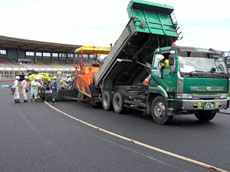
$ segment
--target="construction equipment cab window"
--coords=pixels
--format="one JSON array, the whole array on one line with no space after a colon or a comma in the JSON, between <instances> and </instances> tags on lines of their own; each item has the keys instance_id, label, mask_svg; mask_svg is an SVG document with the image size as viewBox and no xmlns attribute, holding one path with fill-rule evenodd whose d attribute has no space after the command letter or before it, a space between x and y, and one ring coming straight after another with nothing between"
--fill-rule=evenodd
<instances>
[{"instance_id":1,"label":"construction equipment cab window","mask_svg":"<svg viewBox=\"0 0 230 172\"><path fill-rule=\"evenodd\" d=\"M106 56L107 55L101 54L85 54L81 55L83 56L83 64L84 66L88 66L99 67L102 63L103 65L104 60Z\"/></svg>"}]
</instances>

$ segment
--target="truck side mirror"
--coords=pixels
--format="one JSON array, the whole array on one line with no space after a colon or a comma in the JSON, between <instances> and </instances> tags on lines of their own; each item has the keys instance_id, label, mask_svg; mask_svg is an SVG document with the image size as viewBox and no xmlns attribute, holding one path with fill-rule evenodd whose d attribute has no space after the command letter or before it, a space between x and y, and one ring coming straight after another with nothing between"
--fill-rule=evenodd
<instances>
[{"instance_id":1,"label":"truck side mirror","mask_svg":"<svg viewBox=\"0 0 230 172\"><path fill-rule=\"evenodd\" d=\"M172 54L170 55L169 56L169 65L172 66L174 65L174 55Z\"/></svg>"},{"instance_id":2,"label":"truck side mirror","mask_svg":"<svg viewBox=\"0 0 230 172\"><path fill-rule=\"evenodd\" d=\"M228 76L230 79L230 51L228 55L229 56L224 57L224 59L225 65L227 69Z\"/></svg>"}]
</instances>

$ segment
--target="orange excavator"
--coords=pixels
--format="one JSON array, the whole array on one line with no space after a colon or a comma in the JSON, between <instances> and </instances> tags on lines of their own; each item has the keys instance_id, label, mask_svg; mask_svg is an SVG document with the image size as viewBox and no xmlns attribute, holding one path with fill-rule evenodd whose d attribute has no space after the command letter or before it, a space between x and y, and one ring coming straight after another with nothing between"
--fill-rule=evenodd
<instances>
[{"instance_id":1,"label":"orange excavator","mask_svg":"<svg viewBox=\"0 0 230 172\"><path fill-rule=\"evenodd\" d=\"M101 96L97 96L100 94L100 90L96 89L94 85L94 74L98 71L100 67L103 63L105 58L106 58L110 51L110 47L94 46L82 46L82 47L75 50L74 55L75 78L75 83L77 88L79 92L78 97L78 99L83 100L89 100L91 104L96 104L98 100L99 103L101 101L96 99Z\"/></svg>"}]
</instances>

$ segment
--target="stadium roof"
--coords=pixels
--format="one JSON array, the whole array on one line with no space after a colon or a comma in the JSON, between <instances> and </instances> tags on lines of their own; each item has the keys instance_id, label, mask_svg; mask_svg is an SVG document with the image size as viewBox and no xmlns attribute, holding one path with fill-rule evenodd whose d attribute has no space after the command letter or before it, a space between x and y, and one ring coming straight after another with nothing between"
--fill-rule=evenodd
<instances>
[{"instance_id":1,"label":"stadium roof","mask_svg":"<svg viewBox=\"0 0 230 172\"><path fill-rule=\"evenodd\" d=\"M45 52L50 52L69 53L73 53L75 49L76 49L82 46L83 45L75 45L56 43L46 42L30 40L15 38L3 36L0 35L0 49L15 49L28 51Z\"/></svg>"}]
</instances>

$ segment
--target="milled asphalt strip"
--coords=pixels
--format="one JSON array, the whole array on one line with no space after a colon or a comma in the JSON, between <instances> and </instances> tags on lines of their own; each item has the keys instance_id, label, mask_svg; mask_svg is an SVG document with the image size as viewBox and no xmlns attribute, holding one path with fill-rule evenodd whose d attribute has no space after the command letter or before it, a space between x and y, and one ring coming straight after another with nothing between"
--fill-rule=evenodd
<instances>
[{"instance_id":1,"label":"milled asphalt strip","mask_svg":"<svg viewBox=\"0 0 230 172\"><path fill-rule=\"evenodd\" d=\"M160 149L156 147L151 146L140 142L123 136L117 134L104 129L100 128L96 126L81 120L70 115L62 111L51 105L47 102L45 101L44 103L54 110L60 113L65 116L70 118L76 121L88 126L97 130L105 133L120 139L124 140L133 144L135 144L161 153L178 159L185 161L210 170L210 171L219 172L229 172L227 171L213 166L194 160L189 158L173 153Z\"/></svg>"}]
</instances>

